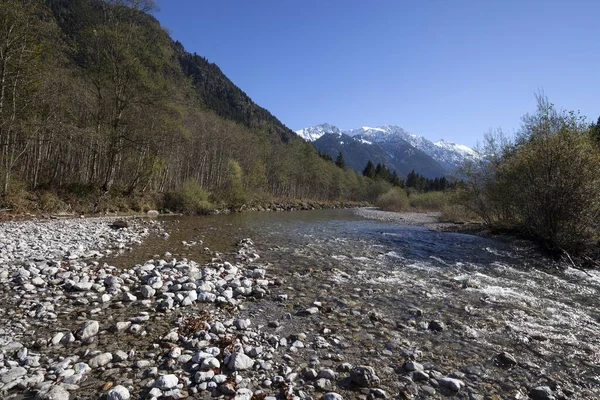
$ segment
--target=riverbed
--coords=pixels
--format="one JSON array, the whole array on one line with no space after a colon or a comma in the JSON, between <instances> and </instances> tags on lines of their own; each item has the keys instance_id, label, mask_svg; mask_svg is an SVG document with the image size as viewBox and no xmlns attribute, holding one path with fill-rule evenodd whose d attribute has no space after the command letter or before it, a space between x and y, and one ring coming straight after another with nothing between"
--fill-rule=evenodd
<instances>
[{"instance_id":1,"label":"riverbed","mask_svg":"<svg viewBox=\"0 0 600 400\"><path fill-rule=\"evenodd\" d=\"M95 273L98 292L73 289L73 283L53 288L56 302L64 302L69 311L58 314L51 324L37 314L8 313L1 318L12 318L10 331L3 331L4 374L20 364L25 377L42 376L32 385L14 384L6 394L14 396L42 392L44 382L55 380L53 385L65 381L48 364L73 351L79 356L72 364L110 353L109 362L93 368L65 390L75 398L97 398L121 385L133 398L224 397L255 395L318 398L336 394L345 398L455 398L474 399L555 398L590 399L600 397L600 322L599 303L600 275L567 268L543 257L529 242L500 240L436 230L426 221L400 220L363 210L320 210L279 213L267 212L195 217L165 217L132 225L127 233L112 241L101 227L85 236L103 235L103 243L74 238L75 248L45 249L55 258L62 255L80 275ZM253 363L246 369L228 368L232 351L225 346L215 358L221 365L211 369L179 355L166 364L165 353L172 350L193 357L225 338L237 338L241 343L234 353L247 354ZM35 298L40 292L31 289L19 268L10 267L3 284L5 307L24 307L15 297L18 293ZM206 348L198 349L181 331L187 321L199 315L207 316L208 326L197 326L210 332ZM48 339L29 352L40 355L40 366L25 365L9 345L15 341L30 349L40 337ZM196 373L209 370L233 377L233 388L212 380L197 382ZM100 322L96 340L82 340L77 329L94 318ZM142 296L140 290L148 284L147 271L160 269L161 282L150 296ZM222 302L202 302L196 297L209 294L208 284L223 283L213 290L217 297L232 289L232 297ZM171 308L164 308L165 298L181 296L184 287L195 290L194 301L182 299ZM73 343L52 345L56 331L75 333ZM37 259L38 269L46 256L24 254L18 243L9 253ZM357 366L371 367L376 378L364 385L358 384L370 371L355 372ZM119 321L133 320L139 331L113 329ZM193 271L216 271L222 281L212 279L203 272L189 280L185 275ZM177 381L174 387L162 388L158 377L170 375ZM108 275L125 280L117 289L107 285ZM18 333L19 324L35 327L36 335ZM84 260L90 251L100 251L94 264ZM19 225L11 225L11 235L19 235ZM60 234L72 238L74 233L66 227ZM111 299L103 302L102 295L114 290ZM172 330L179 332L179 337L166 339ZM248 284L248 293L234 290ZM132 352L125 360L119 352ZM213 328L218 320L224 327Z\"/></svg>"}]
</instances>

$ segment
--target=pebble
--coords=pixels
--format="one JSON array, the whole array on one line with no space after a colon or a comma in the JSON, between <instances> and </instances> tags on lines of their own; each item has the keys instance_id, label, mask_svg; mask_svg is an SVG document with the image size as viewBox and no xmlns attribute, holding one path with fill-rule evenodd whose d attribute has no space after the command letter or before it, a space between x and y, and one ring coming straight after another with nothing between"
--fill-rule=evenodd
<instances>
[{"instance_id":1,"label":"pebble","mask_svg":"<svg viewBox=\"0 0 600 400\"><path fill-rule=\"evenodd\" d=\"M436 332L440 332L446 329L446 325L442 322L438 320L432 320L434 321L430 321L428 325L428 329Z\"/></svg>"},{"instance_id":2,"label":"pebble","mask_svg":"<svg viewBox=\"0 0 600 400\"><path fill-rule=\"evenodd\" d=\"M404 364L404 368L405 370L410 372L413 371L421 371L424 369L422 364L418 363L414 361L409 361Z\"/></svg>"},{"instance_id":3,"label":"pebble","mask_svg":"<svg viewBox=\"0 0 600 400\"><path fill-rule=\"evenodd\" d=\"M513 355L507 352L502 352L502 353L497 354L496 359L499 365L505 367L511 367L516 365L517 361Z\"/></svg>"},{"instance_id":4,"label":"pebble","mask_svg":"<svg viewBox=\"0 0 600 400\"><path fill-rule=\"evenodd\" d=\"M27 374L27 370L25 368L21 367L15 367L1 374L0 375L0 381L4 384L8 384L22 377Z\"/></svg>"},{"instance_id":5,"label":"pebble","mask_svg":"<svg viewBox=\"0 0 600 400\"><path fill-rule=\"evenodd\" d=\"M334 392L330 392L323 395L322 400L344 400L344 398L339 394Z\"/></svg>"},{"instance_id":6,"label":"pebble","mask_svg":"<svg viewBox=\"0 0 600 400\"><path fill-rule=\"evenodd\" d=\"M529 394L528 394L531 399L534 400L555 400L556 398L551 388L547 386L539 386L530 390Z\"/></svg>"},{"instance_id":7,"label":"pebble","mask_svg":"<svg viewBox=\"0 0 600 400\"><path fill-rule=\"evenodd\" d=\"M227 364L228 368L235 371L250 369L254 365L254 361L246 355L242 353L232 353L229 357Z\"/></svg>"},{"instance_id":8,"label":"pebble","mask_svg":"<svg viewBox=\"0 0 600 400\"><path fill-rule=\"evenodd\" d=\"M350 380L355 384L362 387L371 387L379 385L380 379L376 374L374 370L371 366L357 366L352 369L350 376Z\"/></svg>"},{"instance_id":9,"label":"pebble","mask_svg":"<svg viewBox=\"0 0 600 400\"><path fill-rule=\"evenodd\" d=\"M179 381L179 380L176 375L171 374L167 375L164 375L160 376L156 379L153 386L162 390L168 390L174 388L178 385Z\"/></svg>"},{"instance_id":10,"label":"pebble","mask_svg":"<svg viewBox=\"0 0 600 400\"><path fill-rule=\"evenodd\" d=\"M86 341L88 339L93 337L98 333L99 329L99 322L97 321L87 321L77 332L75 336L80 340L82 341Z\"/></svg>"},{"instance_id":11,"label":"pebble","mask_svg":"<svg viewBox=\"0 0 600 400\"><path fill-rule=\"evenodd\" d=\"M448 388L455 391L460 391L461 388L465 385L463 381L456 379L448 377L445 377L438 381L440 386Z\"/></svg>"},{"instance_id":12,"label":"pebble","mask_svg":"<svg viewBox=\"0 0 600 400\"><path fill-rule=\"evenodd\" d=\"M115 387L108 391L107 396L107 400L127 400L131 397L128 389L123 386L119 385L115 386Z\"/></svg>"},{"instance_id":13,"label":"pebble","mask_svg":"<svg viewBox=\"0 0 600 400\"><path fill-rule=\"evenodd\" d=\"M96 368L104 366L111 362L114 356L110 353L103 353L96 356L89 360L88 364L90 368Z\"/></svg>"}]
</instances>

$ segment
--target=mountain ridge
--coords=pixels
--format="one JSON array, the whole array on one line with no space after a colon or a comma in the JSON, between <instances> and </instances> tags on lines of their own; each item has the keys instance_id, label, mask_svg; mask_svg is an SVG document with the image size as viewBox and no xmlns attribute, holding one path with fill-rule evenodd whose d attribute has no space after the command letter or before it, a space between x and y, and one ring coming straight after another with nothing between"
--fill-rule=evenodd
<instances>
[{"instance_id":1,"label":"mountain ridge","mask_svg":"<svg viewBox=\"0 0 600 400\"><path fill-rule=\"evenodd\" d=\"M357 141L357 145L370 146L376 144L384 150L374 162L391 162L385 155L386 150L395 149L397 156L402 156L402 152L406 152L404 158L409 158L414 155L415 150L420 151L440 166L440 170L436 172L435 168L431 169L431 162L427 161L422 156L417 159L417 164L413 165L415 171L428 175L434 173L442 175L452 175L460 165L466 161L475 159L479 157L476 151L465 145L459 144L443 139L434 142L420 135L411 133L398 126L392 125L383 125L375 127L365 126L343 130L334 125L326 123L294 131L306 141L312 142L319 151L330 152L335 151L331 137L327 137L327 149L323 145L324 140L320 140L325 134L343 134L347 137L346 141L353 140ZM399 174L407 167L403 166L397 168ZM392 168L398 162L392 160ZM342 150L341 146L338 146L338 151ZM426 169L421 163L426 163ZM365 164L369 160L363 160Z\"/></svg>"}]
</instances>

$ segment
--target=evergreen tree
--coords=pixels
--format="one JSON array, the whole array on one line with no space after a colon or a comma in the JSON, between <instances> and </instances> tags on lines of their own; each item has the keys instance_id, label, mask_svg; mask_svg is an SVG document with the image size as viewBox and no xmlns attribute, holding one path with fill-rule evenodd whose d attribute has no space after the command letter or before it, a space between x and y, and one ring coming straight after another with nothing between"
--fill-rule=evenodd
<instances>
[{"instance_id":1,"label":"evergreen tree","mask_svg":"<svg viewBox=\"0 0 600 400\"><path fill-rule=\"evenodd\" d=\"M398 176L397 171L396 173L395 169L391 176L390 183L395 186L400 187L404 187L404 183L402 179Z\"/></svg>"},{"instance_id":2,"label":"evergreen tree","mask_svg":"<svg viewBox=\"0 0 600 400\"><path fill-rule=\"evenodd\" d=\"M389 182L391 179L391 175L385 164L378 163L375 170L375 175L376 179L384 180Z\"/></svg>"},{"instance_id":3,"label":"evergreen tree","mask_svg":"<svg viewBox=\"0 0 600 400\"><path fill-rule=\"evenodd\" d=\"M318 153L319 157L320 157L325 160L331 162L333 162L333 160L331 156L325 153L323 153L319 151Z\"/></svg>"},{"instance_id":4,"label":"evergreen tree","mask_svg":"<svg viewBox=\"0 0 600 400\"><path fill-rule=\"evenodd\" d=\"M342 152L340 151L336 159L335 165L336 164L339 168L344 169L345 167L345 163Z\"/></svg>"},{"instance_id":5,"label":"evergreen tree","mask_svg":"<svg viewBox=\"0 0 600 400\"><path fill-rule=\"evenodd\" d=\"M418 175L413 169L407 176L406 183L406 187L412 188L416 188L418 184Z\"/></svg>"},{"instance_id":6,"label":"evergreen tree","mask_svg":"<svg viewBox=\"0 0 600 400\"><path fill-rule=\"evenodd\" d=\"M364 170L363 171L363 176L373 179L376 177L375 167L372 161L370 160L369 160Z\"/></svg>"}]
</instances>

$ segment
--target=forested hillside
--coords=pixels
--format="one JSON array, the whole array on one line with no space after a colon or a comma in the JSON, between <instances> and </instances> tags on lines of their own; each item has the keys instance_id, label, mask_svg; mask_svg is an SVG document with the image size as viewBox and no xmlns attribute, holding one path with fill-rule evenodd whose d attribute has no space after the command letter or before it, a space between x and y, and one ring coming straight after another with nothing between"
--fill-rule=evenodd
<instances>
[{"instance_id":1,"label":"forested hillside","mask_svg":"<svg viewBox=\"0 0 600 400\"><path fill-rule=\"evenodd\" d=\"M234 206L267 198L284 198L326 200L359 200L375 198L384 188L380 183L340 168L318 156L313 146L304 142L266 110L257 105L213 64L200 56L186 52L180 43L174 42L150 13L153 4L146 0L47 0L43 2L19 0L0 2L0 201L7 207L12 207L25 197L42 208L49 206L37 201L48 194L129 195L155 193L171 193L192 188L192 193L204 193L211 201Z\"/></svg>"}]
</instances>

